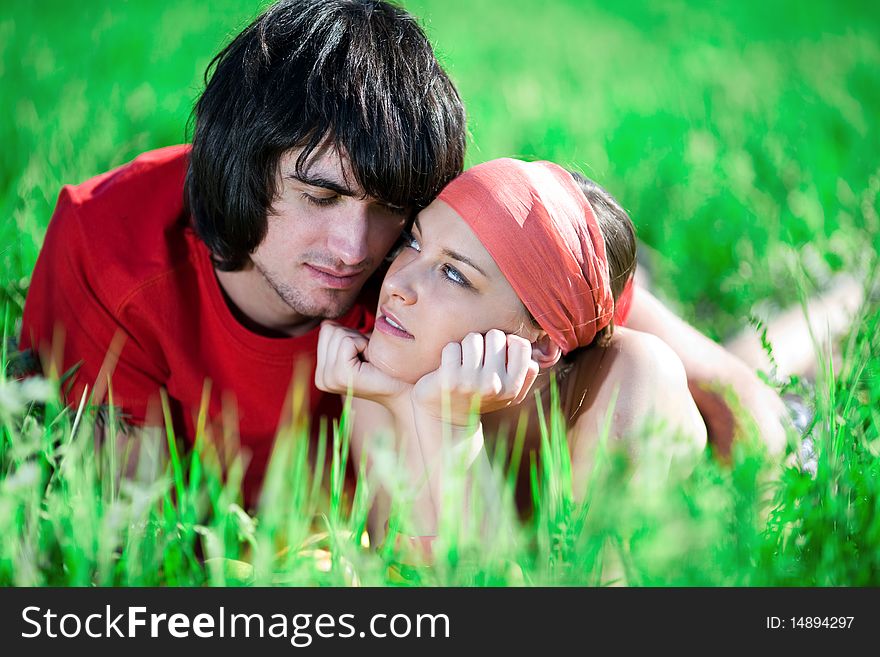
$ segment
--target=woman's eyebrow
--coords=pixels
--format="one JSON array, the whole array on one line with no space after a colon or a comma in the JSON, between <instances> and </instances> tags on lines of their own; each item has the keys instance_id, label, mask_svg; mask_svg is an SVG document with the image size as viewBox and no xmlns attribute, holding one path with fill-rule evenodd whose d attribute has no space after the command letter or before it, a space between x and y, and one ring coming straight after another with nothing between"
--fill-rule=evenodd
<instances>
[{"instance_id":1,"label":"woman's eyebrow","mask_svg":"<svg viewBox=\"0 0 880 657\"><path fill-rule=\"evenodd\" d=\"M472 260L465 256L449 249L444 248L441 253L445 256L469 265L485 277L489 278L484 271L476 264Z\"/></svg>"},{"instance_id":2,"label":"woman's eyebrow","mask_svg":"<svg viewBox=\"0 0 880 657\"><path fill-rule=\"evenodd\" d=\"M450 249L445 248L441 250L442 255L466 264L473 268L485 277L488 278L487 274L475 263L471 259L464 255ZM414 221L414 226L418 231L423 236L423 232L417 215Z\"/></svg>"}]
</instances>

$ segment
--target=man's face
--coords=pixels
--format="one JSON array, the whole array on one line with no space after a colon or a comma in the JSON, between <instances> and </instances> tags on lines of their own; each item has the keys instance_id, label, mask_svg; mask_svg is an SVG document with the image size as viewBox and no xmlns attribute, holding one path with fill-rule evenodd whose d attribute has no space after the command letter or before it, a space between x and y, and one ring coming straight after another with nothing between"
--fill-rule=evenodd
<instances>
[{"instance_id":1,"label":"man's face","mask_svg":"<svg viewBox=\"0 0 880 657\"><path fill-rule=\"evenodd\" d=\"M391 207L374 198L365 196L352 174L347 156L328 146L314 155L302 174L297 175L295 163L300 150L291 150L281 158L279 165L278 195L267 218L267 234L251 256L255 268L270 289L270 295L281 313L292 311L302 317L337 318L349 310L366 280L375 270L398 237L405 223L407 209Z\"/></svg>"}]
</instances>

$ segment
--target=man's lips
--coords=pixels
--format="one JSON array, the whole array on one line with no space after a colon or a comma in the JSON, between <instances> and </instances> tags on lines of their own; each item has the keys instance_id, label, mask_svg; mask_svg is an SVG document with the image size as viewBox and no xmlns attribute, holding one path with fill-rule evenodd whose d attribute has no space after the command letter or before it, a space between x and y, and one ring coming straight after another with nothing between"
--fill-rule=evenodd
<instances>
[{"instance_id":1,"label":"man's lips","mask_svg":"<svg viewBox=\"0 0 880 657\"><path fill-rule=\"evenodd\" d=\"M377 331L396 337L412 340L414 336L408 332L400 321L391 313L387 311L384 307L380 307L380 315L376 318L375 327Z\"/></svg>"},{"instance_id":2,"label":"man's lips","mask_svg":"<svg viewBox=\"0 0 880 657\"><path fill-rule=\"evenodd\" d=\"M363 269L352 272L345 272L306 263L305 266L311 275L327 287L338 289L344 289L352 286L363 273Z\"/></svg>"}]
</instances>

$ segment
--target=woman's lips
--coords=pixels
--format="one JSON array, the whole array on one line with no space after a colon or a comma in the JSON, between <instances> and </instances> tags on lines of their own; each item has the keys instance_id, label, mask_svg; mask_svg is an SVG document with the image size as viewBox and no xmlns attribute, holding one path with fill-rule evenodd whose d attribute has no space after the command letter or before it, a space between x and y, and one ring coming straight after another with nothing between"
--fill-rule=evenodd
<instances>
[{"instance_id":1,"label":"woman's lips","mask_svg":"<svg viewBox=\"0 0 880 657\"><path fill-rule=\"evenodd\" d=\"M380 313L375 322L375 329L383 333L400 338L412 340L414 336L408 332L394 315L387 312L383 309L380 309Z\"/></svg>"},{"instance_id":2,"label":"woman's lips","mask_svg":"<svg viewBox=\"0 0 880 657\"><path fill-rule=\"evenodd\" d=\"M357 281L363 272L363 270L352 273L345 274L305 263L305 266L308 272L325 286L336 289L345 289L353 286Z\"/></svg>"}]
</instances>

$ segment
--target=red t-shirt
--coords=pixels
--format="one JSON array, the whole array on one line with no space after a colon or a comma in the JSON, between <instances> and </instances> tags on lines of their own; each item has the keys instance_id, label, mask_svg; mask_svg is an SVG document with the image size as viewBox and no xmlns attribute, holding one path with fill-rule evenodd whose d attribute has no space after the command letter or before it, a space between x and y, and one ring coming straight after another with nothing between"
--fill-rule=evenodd
<instances>
[{"instance_id":1,"label":"red t-shirt","mask_svg":"<svg viewBox=\"0 0 880 657\"><path fill-rule=\"evenodd\" d=\"M250 457L245 483L246 497L252 498L267 463L280 422L289 420L293 374L297 366L308 393L306 408L312 418L338 414L339 398L316 390L313 379L318 329L292 338L267 338L247 330L233 317L216 279L208 249L196 235L183 205L183 189L190 147L176 146L145 153L130 163L81 184L63 187L32 277L24 311L21 347L39 352L46 374L54 362L59 375L80 364L65 394L68 404L78 406L85 385L101 397L92 403L106 403L106 373L112 372L112 402L126 413L133 424L162 424L159 388L166 388L175 429L191 444L206 380L210 382L208 411L210 428L222 438L224 417ZM368 306L363 297L339 323L364 331L372 329L375 305Z\"/></svg>"}]
</instances>

